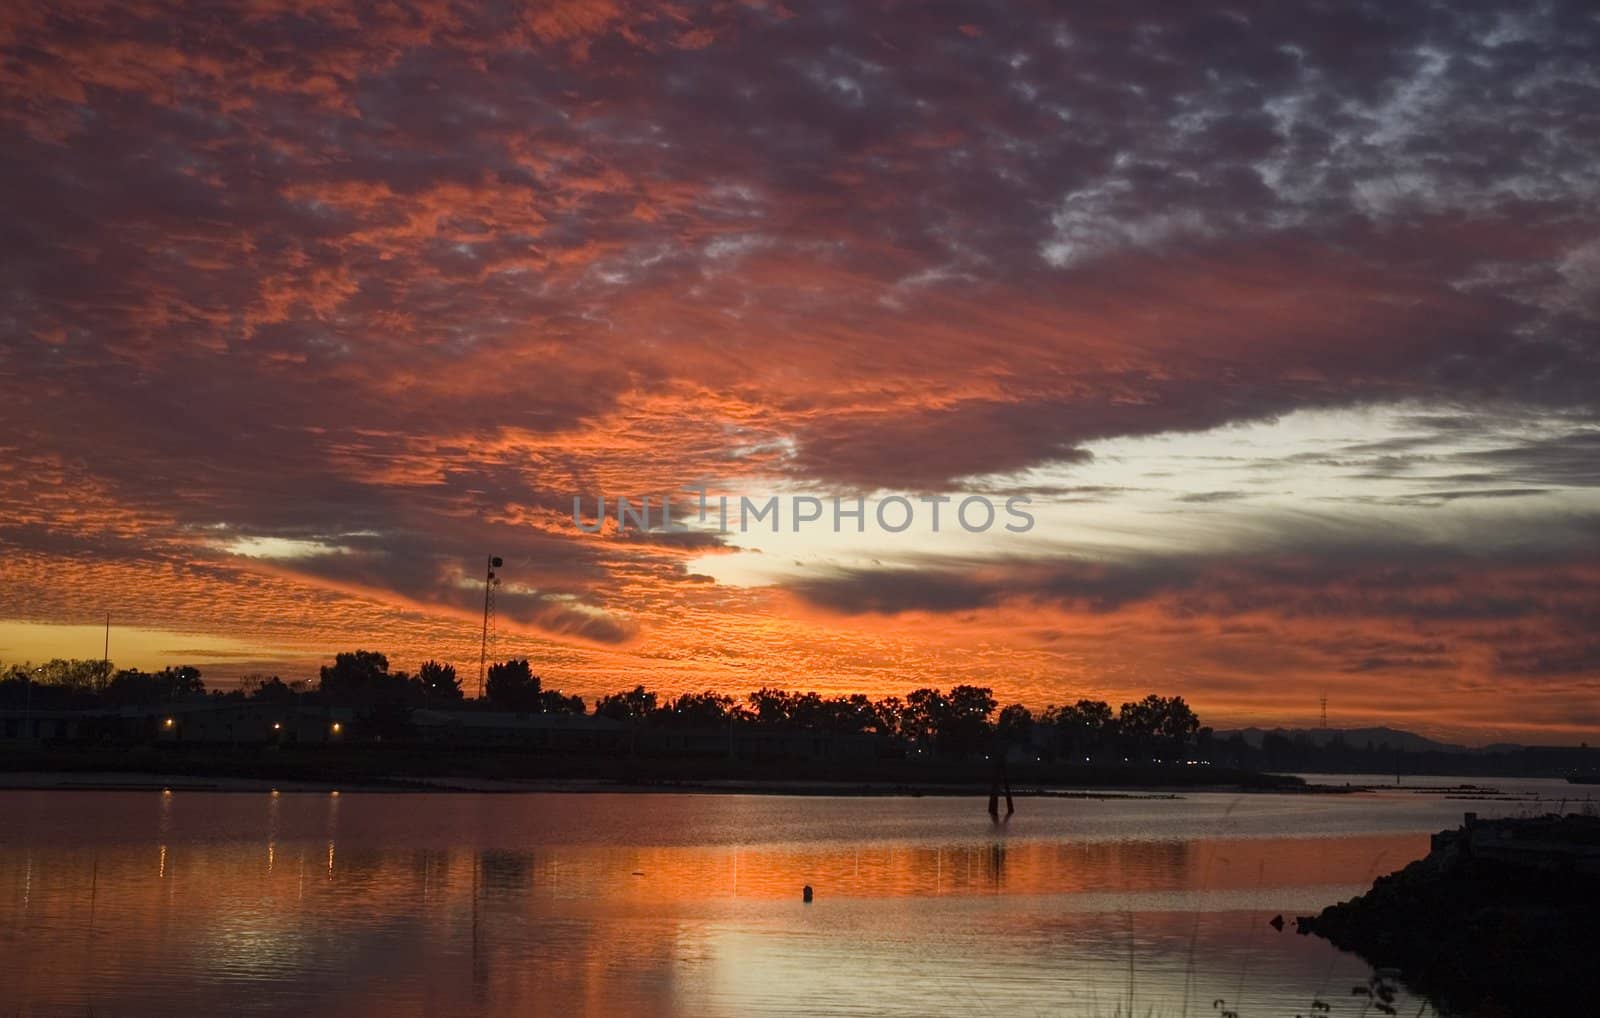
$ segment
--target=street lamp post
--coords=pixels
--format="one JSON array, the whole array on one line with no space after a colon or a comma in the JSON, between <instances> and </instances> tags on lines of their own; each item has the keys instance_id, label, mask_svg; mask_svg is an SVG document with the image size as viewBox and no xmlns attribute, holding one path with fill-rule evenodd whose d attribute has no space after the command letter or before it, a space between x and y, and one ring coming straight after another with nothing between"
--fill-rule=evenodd
<instances>
[{"instance_id":1,"label":"street lamp post","mask_svg":"<svg viewBox=\"0 0 1600 1018\"><path fill-rule=\"evenodd\" d=\"M492 592L498 581L495 570L503 566L503 559L498 556L491 556L487 559L483 621L480 651L480 670L477 695L480 702L484 695L484 687L488 639L492 605Z\"/></svg>"}]
</instances>

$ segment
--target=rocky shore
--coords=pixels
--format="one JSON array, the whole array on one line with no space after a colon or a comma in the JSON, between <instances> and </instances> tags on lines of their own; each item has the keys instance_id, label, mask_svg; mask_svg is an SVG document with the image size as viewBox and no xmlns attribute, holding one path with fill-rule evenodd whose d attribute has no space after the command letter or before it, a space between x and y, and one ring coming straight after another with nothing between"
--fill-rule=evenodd
<instances>
[{"instance_id":1,"label":"rocky shore","mask_svg":"<svg viewBox=\"0 0 1600 1018\"><path fill-rule=\"evenodd\" d=\"M1600 817L1575 815L1485 821L1468 812L1462 827L1434 835L1430 855L1378 880L1367 893L1299 921L1299 932L1318 935L1382 968L1397 970L1405 983L1434 1000L1445 1012L1473 1018L1503 1015L1591 1015L1600 1013Z\"/></svg>"}]
</instances>

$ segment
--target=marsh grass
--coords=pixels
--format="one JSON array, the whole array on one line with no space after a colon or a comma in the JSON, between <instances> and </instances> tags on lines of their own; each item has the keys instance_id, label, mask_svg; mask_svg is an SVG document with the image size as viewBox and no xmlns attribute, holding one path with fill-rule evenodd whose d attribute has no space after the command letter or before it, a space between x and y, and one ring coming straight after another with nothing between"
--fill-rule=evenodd
<instances>
[{"instance_id":1,"label":"marsh grass","mask_svg":"<svg viewBox=\"0 0 1600 1018\"><path fill-rule=\"evenodd\" d=\"M1334 978L1340 961L1356 957L1342 951L1330 961L1321 984L1313 989L1302 1006L1248 1007L1239 1002L1247 997L1250 955L1243 957L1232 997L1218 996L1196 1002L1194 998L1199 974L1196 955L1205 911L1197 909L1189 937L1181 1002L1176 1010L1154 1004L1138 1005L1138 974L1132 912L1125 914L1129 956L1125 995L1108 1009L1094 1006L1082 1018L1203 1018L1208 1014L1221 1018L1317 1018L1347 1015L1363 1018L1400 1014L1401 1007L1416 1018L1451 1018L1425 998L1405 999L1412 995L1398 982L1398 973L1387 970L1370 970L1366 981L1339 985ZM1370 861L1366 878L1368 883L1388 870L1387 852L1378 852ZM1215 853L1207 855L1199 892L1202 896L1210 892ZM1214 833L1224 836L1226 822L1243 799L1235 798L1224 811ZM1250 922L1268 923L1269 916L1252 917Z\"/></svg>"}]
</instances>

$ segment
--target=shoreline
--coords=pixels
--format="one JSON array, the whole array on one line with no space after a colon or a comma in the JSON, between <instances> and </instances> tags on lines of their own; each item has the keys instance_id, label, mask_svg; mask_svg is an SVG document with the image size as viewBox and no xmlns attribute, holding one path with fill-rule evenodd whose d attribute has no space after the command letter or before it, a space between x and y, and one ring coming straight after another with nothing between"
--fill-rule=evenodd
<instances>
[{"instance_id":1,"label":"shoreline","mask_svg":"<svg viewBox=\"0 0 1600 1018\"><path fill-rule=\"evenodd\" d=\"M346 781L323 779L286 779L122 771L0 771L0 792L27 791L74 792L174 792L315 794L344 793L391 794L622 794L743 795L856 798L988 798L987 783L914 785L901 782L794 780L676 780L646 781L599 778L545 778L365 777ZM1366 789L1310 785L1299 788L1260 789L1224 784L1211 785L1014 786L1012 796L1017 799L1055 798L1085 800L1178 800L1188 793L1258 794L1275 791L1290 794L1342 794Z\"/></svg>"},{"instance_id":2,"label":"shoreline","mask_svg":"<svg viewBox=\"0 0 1600 1018\"><path fill-rule=\"evenodd\" d=\"M1428 855L1374 881L1367 891L1296 920L1299 933L1315 935L1379 968L1394 969L1403 981L1446 1007L1466 1015L1523 1013L1553 1015L1590 1014L1600 981L1591 963L1600 941L1588 904L1600 889L1600 817L1576 813L1480 820L1475 812L1465 812L1461 827L1433 834Z\"/></svg>"},{"instance_id":3,"label":"shoreline","mask_svg":"<svg viewBox=\"0 0 1600 1018\"><path fill-rule=\"evenodd\" d=\"M695 755L621 756L503 748L435 749L396 744L316 747L192 746L158 744L135 746L36 747L19 753L0 753L0 789L28 786L39 789L162 787L216 790L301 790L322 791L601 792L869 796L988 796L994 780L993 765L980 760L951 761L762 759L741 760ZM1013 796L1201 791L1347 793L1352 787L1310 786L1299 777L1217 767L1124 764L1072 765L1054 763L1013 765L1008 780Z\"/></svg>"}]
</instances>

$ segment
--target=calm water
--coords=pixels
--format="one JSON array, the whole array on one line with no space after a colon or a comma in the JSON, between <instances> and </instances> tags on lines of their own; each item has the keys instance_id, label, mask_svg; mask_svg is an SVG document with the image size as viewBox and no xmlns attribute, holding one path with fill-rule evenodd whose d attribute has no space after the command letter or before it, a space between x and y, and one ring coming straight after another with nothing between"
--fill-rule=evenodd
<instances>
[{"instance_id":1,"label":"calm water","mask_svg":"<svg viewBox=\"0 0 1600 1018\"><path fill-rule=\"evenodd\" d=\"M1218 997L1245 1016L1304 1014L1319 993L1337 1014L1361 1012L1349 989L1369 976L1365 965L1318 940L1272 930L1268 918L1309 912L1364 889L1371 879L1425 853L1429 832L1458 823L1462 810L1516 814L1574 798L1572 785L1478 780L1516 793L1498 800L1403 790L1353 796L1186 795L1179 799L1021 799L1011 824L993 828L979 799L884 799L604 794L564 795L0 791L0 1015L239 1014L921 1014L1210 1015ZM800 902L806 883L817 888L813 905Z\"/></svg>"}]
</instances>

